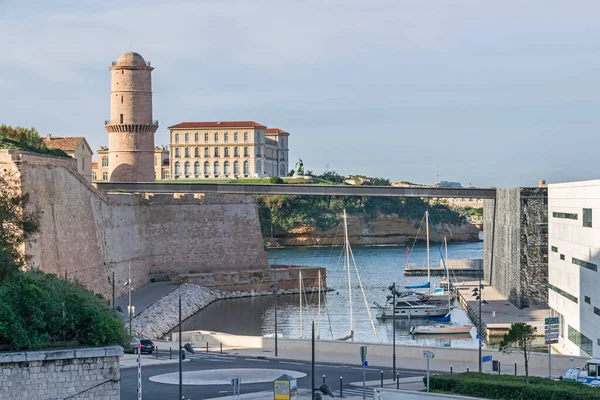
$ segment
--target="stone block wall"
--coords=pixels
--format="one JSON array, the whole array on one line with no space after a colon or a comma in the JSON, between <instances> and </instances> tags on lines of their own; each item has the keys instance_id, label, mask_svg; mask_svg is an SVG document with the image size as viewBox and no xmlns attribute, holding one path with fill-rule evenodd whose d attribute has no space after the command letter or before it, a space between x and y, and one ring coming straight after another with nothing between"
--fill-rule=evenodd
<instances>
[{"instance_id":1,"label":"stone block wall","mask_svg":"<svg viewBox=\"0 0 600 400\"><path fill-rule=\"evenodd\" d=\"M62 400L70 399L89 400L120 400L120 377L119 360L123 353L123 349L116 345L111 347L5 353L0 353L0 399L11 399Z\"/></svg>"},{"instance_id":2,"label":"stone block wall","mask_svg":"<svg viewBox=\"0 0 600 400\"><path fill-rule=\"evenodd\" d=\"M18 176L22 192L30 194L30 209L39 214L40 230L26 244L24 250L30 268L38 268L81 283L108 298L112 296L112 276L114 271L116 298L127 293L125 284L130 270L134 288L144 286L151 277L167 279L183 273L199 273L226 270L250 270L268 268L268 262L263 246L256 205L253 197L240 195L156 195L116 193L105 193L98 190L79 174L74 160L11 150L0 150L0 171L9 170Z\"/></svg>"},{"instance_id":3,"label":"stone block wall","mask_svg":"<svg viewBox=\"0 0 600 400\"><path fill-rule=\"evenodd\" d=\"M548 272L547 255L547 188L509 188L497 190L497 201L494 224L494 200L484 200L484 279L518 307L541 305L547 305L547 292L546 288Z\"/></svg>"}]
</instances>

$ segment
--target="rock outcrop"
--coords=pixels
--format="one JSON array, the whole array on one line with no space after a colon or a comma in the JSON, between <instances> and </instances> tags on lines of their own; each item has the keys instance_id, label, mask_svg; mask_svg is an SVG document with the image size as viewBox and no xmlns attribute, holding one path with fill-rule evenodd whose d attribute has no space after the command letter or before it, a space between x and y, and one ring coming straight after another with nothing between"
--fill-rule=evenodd
<instances>
[{"instance_id":1,"label":"rock outcrop","mask_svg":"<svg viewBox=\"0 0 600 400\"><path fill-rule=\"evenodd\" d=\"M408 241L412 241L416 236L418 240L426 241L426 234L424 225L419 231L420 221L411 220L394 214L380 214L373 218L363 216L351 215L347 218L349 240L352 245L364 246L375 245L403 245ZM268 245L273 247L282 246L326 246L343 244L343 230L337 227L324 231L319 230L315 227L308 227L304 226L293 230L287 233L270 238L266 238ZM467 223L460 225L455 225L443 223L435 226L438 238L447 237L448 242L469 242L480 241L479 230L476 226ZM435 242L434 234L430 234L430 241Z\"/></svg>"}]
</instances>

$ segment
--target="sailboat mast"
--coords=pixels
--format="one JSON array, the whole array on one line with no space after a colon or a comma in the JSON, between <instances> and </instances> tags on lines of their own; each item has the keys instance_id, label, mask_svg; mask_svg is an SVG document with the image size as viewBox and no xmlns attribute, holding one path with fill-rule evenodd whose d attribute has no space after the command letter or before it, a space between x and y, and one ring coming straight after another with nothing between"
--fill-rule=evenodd
<instances>
[{"instance_id":1,"label":"sailboat mast","mask_svg":"<svg viewBox=\"0 0 600 400\"><path fill-rule=\"evenodd\" d=\"M427 256L427 269L428 285L429 283L428 290L428 294L432 293L431 292L430 287L431 287L430 280L430 259L429 238L429 218L428 211L425 212L426 224L426 236Z\"/></svg>"},{"instance_id":2,"label":"sailboat mast","mask_svg":"<svg viewBox=\"0 0 600 400\"><path fill-rule=\"evenodd\" d=\"M352 294L352 289L350 267L350 259L349 248L350 246L348 237L347 220L346 210L344 208L343 215L344 222L345 240L345 245L346 263L348 283L349 304L350 320L350 330L352 331L354 330L353 323Z\"/></svg>"},{"instance_id":3,"label":"sailboat mast","mask_svg":"<svg viewBox=\"0 0 600 400\"><path fill-rule=\"evenodd\" d=\"M445 254L445 258L444 265L446 269L447 280L448 300L448 305L449 311L450 313L451 301L450 288L449 271L448 258L448 254L447 241L446 236L444 236Z\"/></svg>"},{"instance_id":4,"label":"sailboat mast","mask_svg":"<svg viewBox=\"0 0 600 400\"><path fill-rule=\"evenodd\" d=\"M318 312L317 319L318 327L317 334L317 338L320 339L320 323L321 303L321 273L319 269L318 274Z\"/></svg>"}]
</instances>

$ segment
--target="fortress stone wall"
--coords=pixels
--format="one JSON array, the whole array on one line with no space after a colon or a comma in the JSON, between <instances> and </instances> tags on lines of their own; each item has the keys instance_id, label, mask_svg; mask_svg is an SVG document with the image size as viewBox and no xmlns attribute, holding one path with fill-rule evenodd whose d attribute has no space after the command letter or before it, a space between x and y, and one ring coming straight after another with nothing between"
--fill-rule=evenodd
<instances>
[{"instance_id":1,"label":"fortress stone wall","mask_svg":"<svg viewBox=\"0 0 600 400\"><path fill-rule=\"evenodd\" d=\"M144 286L151 277L170 278L183 273L199 273L226 270L249 270L267 268L268 264L262 241L256 205L252 197L240 195L160 195L115 193L107 194L98 190L77 173L75 160L48 156L12 150L0 150L0 171L13 171L20 180L22 192L30 194L30 209L39 215L40 231L27 242L24 250L28 260L28 267L37 268L80 282L108 298L112 295L112 274L114 270L116 298L126 293L125 283L130 268L134 288Z\"/></svg>"}]
</instances>

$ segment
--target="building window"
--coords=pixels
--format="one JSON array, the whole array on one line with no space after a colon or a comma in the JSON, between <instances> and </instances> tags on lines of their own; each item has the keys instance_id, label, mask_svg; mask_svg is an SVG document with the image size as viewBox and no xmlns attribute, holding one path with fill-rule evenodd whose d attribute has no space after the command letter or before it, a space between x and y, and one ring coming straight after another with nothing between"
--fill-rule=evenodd
<instances>
[{"instance_id":1,"label":"building window","mask_svg":"<svg viewBox=\"0 0 600 400\"><path fill-rule=\"evenodd\" d=\"M287 175L285 165L283 164L281 165L280 166L280 176L282 176L282 177Z\"/></svg>"},{"instance_id":2,"label":"building window","mask_svg":"<svg viewBox=\"0 0 600 400\"><path fill-rule=\"evenodd\" d=\"M170 172L169 170L165 170L164 173L164 179L170 179Z\"/></svg>"},{"instance_id":3,"label":"building window","mask_svg":"<svg viewBox=\"0 0 600 400\"><path fill-rule=\"evenodd\" d=\"M175 164L174 171L174 173L177 177L180 173L180 163L178 160Z\"/></svg>"},{"instance_id":4,"label":"building window","mask_svg":"<svg viewBox=\"0 0 600 400\"><path fill-rule=\"evenodd\" d=\"M204 137L205 142L208 142L209 140L209 135L210 134L206 133L205 132Z\"/></svg>"},{"instance_id":5,"label":"building window","mask_svg":"<svg viewBox=\"0 0 600 400\"><path fill-rule=\"evenodd\" d=\"M108 156L103 156L102 159L102 167L108 167Z\"/></svg>"},{"instance_id":6,"label":"building window","mask_svg":"<svg viewBox=\"0 0 600 400\"><path fill-rule=\"evenodd\" d=\"M123 114L120 114L120 124L123 124L124 123L124 119Z\"/></svg>"},{"instance_id":7,"label":"building window","mask_svg":"<svg viewBox=\"0 0 600 400\"><path fill-rule=\"evenodd\" d=\"M234 161L234 175L240 174L239 173L239 163L238 161Z\"/></svg>"},{"instance_id":8,"label":"building window","mask_svg":"<svg viewBox=\"0 0 600 400\"><path fill-rule=\"evenodd\" d=\"M96 180L97 179L97 175L96 171L92 171L92 180Z\"/></svg>"},{"instance_id":9,"label":"building window","mask_svg":"<svg viewBox=\"0 0 600 400\"><path fill-rule=\"evenodd\" d=\"M184 139L185 137L185 142L188 143L189 141L189 134L187 133L185 133Z\"/></svg>"},{"instance_id":10,"label":"building window","mask_svg":"<svg viewBox=\"0 0 600 400\"><path fill-rule=\"evenodd\" d=\"M584 207L583 212L583 227L592 227L592 209L585 209Z\"/></svg>"},{"instance_id":11,"label":"building window","mask_svg":"<svg viewBox=\"0 0 600 400\"><path fill-rule=\"evenodd\" d=\"M200 173L200 164L197 160L194 164L194 173L195 175L199 175Z\"/></svg>"},{"instance_id":12,"label":"building window","mask_svg":"<svg viewBox=\"0 0 600 400\"><path fill-rule=\"evenodd\" d=\"M255 138L257 143L260 143L261 139L260 141L261 136L259 131L255 132Z\"/></svg>"},{"instance_id":13,"label":"building window","mask_svg":"<svg viewBox=\"0 0 600 400\"><path fill-rule=\"evenodd\" d=\"M121 95L121 104L123 104L123 99L124 101L123 96L123 95Z\"/></svg>"},{"instance_id":14,"label":"building window","mask_svg":"<svg viewBox=\"0 0 600 400\"><path fill-rule=\"evenodd\" d=\"M185 158L189 158L190 157L189 148L186 147L185 150Z\"/></svg>"},{"instance_id":15,"label":"building window","mask_svg":"<svg viewBox=\"0 0 600 400\"><path fill-rule=\"evenodd\" d=\"M199 134L196 132L194 136L195 142L198 142L199 140Z\"/></svg>"},{"instance_id":16,"label":"building window","mask_svg":"<svg viewBox=\"0 0 600 400\"><path fill-rule=\"evenodd\" d=\"M175 143L179 143L179 133L176 133L175 136Z\"/></svg>"},{"instance_id":17,"label":"building window","mask_svg":"<svg viewBox=\"0 0 600 400\"><path fill-rule=\"evenodd\" d=\"M214 149L214 157L219 157L219 149L220 148L216 147Z\"/></svg>"},{"instance_id":18,"label":"building window","mask_svg":"<svg viewBox=\"0 0 600 400\"><path fill-rule=\"evenodd\" d=\"M249 174L249 163L248 161L244 161L243 168L243 173L245 174Z\"/></svg>"},{"instance_id":19,"label":"building window","mask_svg":"<svg viewBox=\"0 0 600 400\"><path fill-rule=\"evenodd\" d=\"M214 135L214 141L217 142L218 142L218 132L215 132Z\"/></svg>"},{"instance_id":20,"label":"building window","mask_svg":"<svg viewBox=\"0 0 600 400\"><path fill-rule=\"evenodd\" d=\"M175 158L179 158L180 156L180 148L176 147L175 150Z\"/></svg>"},{"instance_id":21,"label":"building window","mask_svg":"<svg viewBox=\"0 0 600 400\"><path fill-rule=\"evenodd\" d=\"M238 132L234 132L234 142L237 142L238 140Z\"/></svg>"},{"instance_id":22,"label":"building window","mask_svg":"<svg viewBox=\"0 0 600 400\"><path fill-rule=\"evenodd\" d=\"M158 164L158 160L159 158L160 157L156 156L154 161L155 165L155 168Z\"/></svg>"},{"instance_id":23,"label":"building window","mask_svg":"<svg viewBox=\"0 0 600 400\"><path fill-rule=\"evenodd\" d=\"M108 179L108 172L103 172L102 179L103 181L107 181Z\"/></svg>"},{"instance_id":24,"label":"building window","mask_svg":"<svg viewBox=\"0 0 600 400\"><path fill-rule=\"evenodd\" d=\"M248 132L244 132L244 141L247 142L248 140Z\"/></svg>"},{"instance_id":25,"label":"building window","mask_svg":"<svg viewBox=\"0 0 600 400\"><path fill-rule=\"evenodd\" d=\"M197 158L201 157L200 156L200 150L197 146L195 149L194 156Z\"/></svg>"},{"instance_id":26,"label":"building window","mask_svg":"<svg viewBox=\"0 0 600 400\"><path fill-rule=\"evenodd\" d=\"M82 158L81 162L82 161L81 165L82 163L82 171L86 170L85 169L85 159Z\"/></svg>"},{"instance_id":27,"label":"building window","mask_svg":"<svg viewBox=\"0 0 600 400\"><path fill-rule=\"evenodd\" d=\"M256 155L257 157L261 157L261 149L260 147L256 147Z\"/></svg>"},{"instance_id":28,"label":"building window","mask_svg":"<svg viewBox=\"0 0 600 400\"><path fill-rule=\"evenodd\" d=\"M238 147L234 147L234 157L239 157L239 151Z\"/></svg>"},{"instance_id":29,"label":"building window","mask_svg":"<svg viewBox=\"0 0 600 400\"><path fill-rule=\"evenodd\" d=\"M224 157L229 157L229 149L230 148L226 147L224 149Z\"/></svg>"},{"instance_id":30,"label":"building window","mask_svg":"<svg viewBox=\"0 0 600 400\"><path fill-rule=\"evenodd\" d=\"M560 254L560 260L565 260L565 255L564 254Z\"/></svg>"},{"instance_id":31,"label":"building window","mask_svg":"<svg viewBox=\"0 0 600 400\"><path fill-rule=\"evenodd\" d=\"M224 174L226 175L230 174L230 165L228 161L225 161L224 164Z\"/></svg>"},{"instance_id":32,"label":"building window","mask_svg":"<svg viewBox=\"0 0 600 400\"><path fill-rule=\"evenodd\" d=\"M592 356L593 356L593 344L592 340L591 340L569 325L568 328L568 339L579 347L585 352Z\"/></svg>"},{"instance_id":33,"label":"building window","mask_svg":"<svg viewBox=\"0 0 600 400\"><path fill-rule=\"evenodd\" d=\"M228 142L228 132L225 132L224 135L224 142Z\"/></svg>"},{"instance_id":34,"label":"building window","mask_svg":"<svg viewBox=\"0 0 600 400\"><path fill-rule=\"evenodd\" d=\"M576 258L572 258L572 263L580 266L587 269L597 272L597 265L592 263L587 262Z\"/></svg>"},{"instance_id":35,"label":"building window","mask_svg":"<svg viewBox=\"0 0 600 400\"><path fill-rule=\"evenodd\" d=\"M551 246L551 251L554 252L558 252L558 248L555 246Z\"/></svg>"},{"instance_id":36,"label":"building window","mask_svg":"<svg viewBox=\"0 0 600 400\"><path fill-rule=\"evenodd\" d=\"M209 148L207 147L205 147L204 152L204 157L207 158L209 157Z\"/></svg>"},{"instance_id":37,"label":"building window","mask_svg":"<svg viewBox=\"0 0 600 400\"><path fill-rule=\"evenodd\" d=\"M190 162L188 161L186 161L184 165L184 173L186 176L190 174Z\"/></svg>"},{"instance_id":38,"label":"building window","mask_svg":"<svg viewBox=\"0 0 600 400\"><path fill-rule=\"evenodd\" d=\"M553 212L553 216L554 218L571 219L576 220L578 219L578 215L577 214L569 213L563 213Z\"/></svg>"},{"instance_id":39,"label":"building window","mask_svg":"<svg viewBox=\"0 0 600 400\"><path fill-rule=\"evenodd\" d=\"M244 147L244 157L248 157L249 155L248 147Z\"/></svg>"},{"instance_id":40,"label":"building window","mask_svg":"<svg viewBox=\"0 0 600 400\"><path fill-rule=\"evenodd\" d=\"M220 175L220 165L218 161L217 160L214 164L214 175L215 177Z\"/></svg>"},{"instance_id":41,"label":"building window","mask_svg":"<svg viewBox=\"0 0 600 400\"><path fill-rule=\"evenodd\" d=\"M585 303L590 304L591 304L591 300L590 297L586 296L584 296L584 299Z\"/></svg>"},{"instance_id":42,"label":"building window","mask_svg":"<svg viewBox=\"0 0 600 400\"><path fill-rule=\"evenodd\" d=\"M600 316L600 309L596 307L594 307L594 312L595 314Z\"/></svg>"},{"instance_id":43,"label":"building window","mask_svg":"<svg viewBox=\"0 0 600 400\"><path fill-rule=\"evenodd\" d=\"M261 173L262 175L262 165L260 161L257 161L256 164L256 173L260 175Z\"/></svg>"},{"instance_id":44,"label":"building window","mask_svg":"<svg viewBox=\"0 0 600 400\"><path fill-rule=\"evenodd\" d=\"M210 174L210 164L207 160L204 164L204 174L206 175Z\"/></svg>"},{"instance_id":45,"label":"building window","mask_svg":"<svg viewBox=\"0 0 600 400\"><path fill-rule=\"evenodd\" d=\"M549 284L548 283L548 288L553 291L559 294L576 303L578 303L578 298L553 285Z\"/></svg>"}]
</instances>

